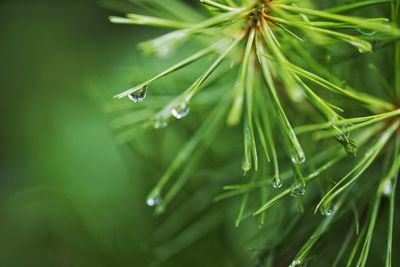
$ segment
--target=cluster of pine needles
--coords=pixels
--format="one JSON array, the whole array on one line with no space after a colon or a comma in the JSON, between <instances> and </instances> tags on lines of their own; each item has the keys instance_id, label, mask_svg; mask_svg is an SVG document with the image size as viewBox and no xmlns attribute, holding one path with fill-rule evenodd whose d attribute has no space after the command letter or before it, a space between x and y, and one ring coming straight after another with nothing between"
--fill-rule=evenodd
<instances>
[{"instance_id":1,"label":"cluster of pine needles","mask_svg":"<svg viewBox=\"0 0 400 267\"><path fill-rule=\"evenodd\" d=\"M122 113L113 123L122 129L117 137L123 142L140 142L145 133L177 127L174 120L183 120L187 125L182 129L192 135L184 142L148 196L147 204L154 207L157 214L166 213L167 207L187 188L189 179L200 188L201 182L195 180L201 170L209 180L217 179L226 183L219 195L215 190L221 184L208 181L211 194L201 193L216 201L240 198L235 224L239 226L244 220L257 221L252 239L259 239L254 266L366 266L371 259L371 266L396 266L394 238L400 234L395 227L400 212L396 213L396 187L400 161L400 101L400 0L327 1L269 0L203 0L195 1L173 0L138 0L129 2L138 7L141 13L109 18L114 23L157 27L165 31L158 37L140 44L140 48L148 55L157 57L156 62L163 66L163 61L175 63L155 73L151 69L139 70L150 78L118 94L114 109ZM195 225L191 231L200 236L204 225ZM177 241L169 243L176 251L181 244ZM210 163L210 159L217 159L220 165ZM172 209L171 216L181 216ZM374 246L374 237L378 240L379 246ZM161 86L162 79L171 79ZM186 80L191 83L179 88Z\"/></svg>"}]
</instances>

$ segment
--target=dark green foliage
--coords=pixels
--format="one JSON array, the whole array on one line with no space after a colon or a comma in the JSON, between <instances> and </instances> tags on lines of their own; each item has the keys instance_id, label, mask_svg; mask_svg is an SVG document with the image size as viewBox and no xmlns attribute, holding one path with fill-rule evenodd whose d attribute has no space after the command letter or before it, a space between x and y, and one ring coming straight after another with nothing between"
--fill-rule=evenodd
<instances>
[{"instance_id":1,"label":"dark green foliage","mask_svg":"<svg viewBox=\"0 0 400 267\"><path fill-rule=\"evenodd\" d=\"M394 248L394 238L400 234L395 227L397 174L400 166L399 137L400 52L399 1L319 1L274 0L270 1L219 1L203 0L197 1L131 1L141 14L128 14L124 17L110 17L111 22L166 28L172 30L157 38L141 43L140 48L149 55L148 62L155 62L155 69L145 70L147 79L116 96L117 100L112 105L123 113L117 120L125 126L119 135L120 140L132 144L134 152L139 143L148 142L143 151L152 162L162 162L164 153L171 162L149 195L147 205L155 206L156 215L168 214L170 220L186 222L187 228L175 227L178 232L172 240L162 239L153 262L162 265L170 258L191 249L192 242L203 237L223 221L239 226L232 236L236 254L242 255L249 246L255 251L247 265L264 266L394 266L400 263ZM174 148L162 151L151 142L154 129L164 128L157 138L185 139L178 150ZM162 234L169 237L168 228L161 224ZM165 61L174 62L171 67L161 68ZM230 212L238 208L236 219ZM141 104L128 104L128 98ZM236 260L232 260L234 266L243 266ZM206 196L200 201L196 201L199 194ZM223 192L217 195L216 190L222 187ZM209 202L215 197L216 203Z\"/></svg>"}]
</instances>

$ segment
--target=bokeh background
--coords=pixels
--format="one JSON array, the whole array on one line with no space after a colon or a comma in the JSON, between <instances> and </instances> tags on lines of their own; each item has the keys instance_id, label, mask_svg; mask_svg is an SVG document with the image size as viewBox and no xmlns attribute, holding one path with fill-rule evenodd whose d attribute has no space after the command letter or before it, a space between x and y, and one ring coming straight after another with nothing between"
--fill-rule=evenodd
<instances>
[{"instance_id":1,"label":"bokeh background","mask_svg":"<svg viewBox=\"0 0 400 267\"><path fill-rule=\"evenodd\" d=\"M94 1L40 0L1 0L0 5L1 111L2 125L1 129L0 210L0 266L145 266L152 260L146 253L146 245L155 220L150 209L143 204L148 189L145 182L131 172L135 163L132 155L116 144L107 116L102 106L105 99L121 88L130 65L135 63L135 44L141 35L129 28L112 25L107 21L107 16L118 12Z\"/></svg>"},{"instance_id":2,"label":"bokeh background","mask_svg":"<svg viewBox=\"0 0 400 267\"><path fill-rule=\"evenodd\" d=\"M223 212L216 210L203 217L192 216L184 222L180 216L197 206L196 215L211 206L213 196L200 193L175 216L155 217L152 209L145 205L145 197L170 161L171 157L164 157L164 162L150 162L126 145L119 145L112 128L112 117L109 113L112 96L136 81L143 80L141 66L147 62L139 53L136 46L139 41L145 39L152 32L138 27L115 25L109 23L107 17L129 11L131 6L120 1L60 0L0 0L1 109L0 228L0 266L9 267L39 266L43 267L140 266L239 266L247 261L237 249L237 242L229 239L229 231L234 228L231 219L224 227ZM175 139L164 142L165 149L175 152L179 145ZM154 146L154 153L160 153L160 143ZM240 157L233 163L240 167ZM186 224L189 230L180 232Z\"/></svg>"}]
</instances>

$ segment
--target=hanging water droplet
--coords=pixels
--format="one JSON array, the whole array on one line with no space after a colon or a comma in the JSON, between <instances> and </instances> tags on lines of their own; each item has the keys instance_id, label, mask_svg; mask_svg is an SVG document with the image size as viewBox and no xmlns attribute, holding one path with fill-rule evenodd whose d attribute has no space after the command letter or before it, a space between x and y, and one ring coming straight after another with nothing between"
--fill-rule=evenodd
<instances>
[{"instance_id":1,"label":"hanging water droplet","mask_svg":"<svg viewBox=\"0 0 400 267\"><path fill-rule=\"evenodd\" d=\"M325 216L329 217L330 216L333 214L334 210L333 208L326 208L328 209L324 209L322 212L322 215Z\"/></svg>"},{"instance_id":2,"label":"hanging water droplet","mask_svg":"<svg viewBox=\"0 0 400 267\"><path fill-rule=\"evenodd\" d=\"M304 195L306 191L306 190L303 185L299 182L297 183L292 188L292 190L291 195L295 197L299 197Z\"/></svg>"},{"instance_id":3,"label":"hanging water droplet","mask_svg":"<svg viewBox=\"0 0 400 267\"><path fill-rule=\"evenodd\" d=\"M277 189L282 187L282 182L280 178L279 177L275 177L272 182L273 187Z\"/></svg>"},{"instance_id":4,"label":"hanging water droplet","mask_svg":"<svg viewBox=\"0 0 400 267\"><path fill-rule=\"evenodd\" d=\"M144 86L136 90L130 94L129 93L128 98L132 101L136 103L140 103L141 102L145 99L147 92L147 87L149 86Z\"/></svg>"},{"instance_id":5,"label":"hanging water droplet","mask_svg":"<svg viewBox=\"0 0 400 267\"><path fill-rule=\"evenodd\" d=\"M155 129L159 129L166 128L168 126L168 122L163 120L156 120L153 125Z\"/></svg>"},{"instance_id":6,"label":"hanging water droplet","mask_svg":"<svg viewBox=\"0 0 400 267\"><path fill-rule=\"evenodd\" d=\"M289 267L304 267L304 264L299 260L294 260L290 265Z\"/></svg>"},{"instance_id":7,"label":"hanging water droplet","mask_svg":"<svg viewBox=\"0 0 400 267\"><path fill-rule=\"evenodd\" d=\"M349 42L349 43L356 48L361 53L367 53L372 51L372 46L369 42L362 40L353 40Z\"/></svg>"},{"instance_id":8,"label":"hanging water droplet","mask_svg":"<svg viewBox=\"0 0 400 267\"><path fill-rule=\"evenodd\" d=\"M165 117L161 116L160 116L156 118L155 119L153 123L153 127L156 129L160 129L165 128L168 126L168 121Z\"/></svg>"},{"instance_id":9,"label":"hanging water droplet","mask_svg":"<svg viewBox=\"0 0 400 267\"><path fill-rule=\"evenodd\" d=\"M181 119L185 117L189 114L189 108L186 102L179 102L172 110L171 112L173 116L177 119Z\"/></svg>"},{"instance_id":10,"label":"hanging water droplet","mask_svg":"<svg viewBox=\"0 0 400 267\"><path fill-rule=\"evenodd\" d=\"M387 180L384 186L383 195L387 197L391 197L390 196L392 193L393 189L393 185L392 180L388 180L388 182Z\"/></svg>"},{"instance_id":11,"label":"hanging water droplet","mask_svg":"<svg viewBox=\"0 0 400 267\"><path fill-rule=\"evenodd\" d=\"M356 30L360 33L364 35L371 36L377 33L377 31L375 30L371 30L360 28L356 28Z\"/></svg>"},{"instance_id":12,"label":"hanging water droplet","mask_svg":"<svg viewBox=\"0 0 400 267\"><path fill-rule=\"evenodd\" d=\"M291 158L292 162L296 164L302 164L304 163L306 159L305 155L302 151L300 152L293 152Z\"/></svg>"},{"instance_id":13,"label":"hanging water droplet","mask_svg":"<svg viewBox=\"0 0 400 267\"><path fill-rule=\"evenodd\" d=\"M162 199L159 193L155 193L157 194L154 194L148 197L146 201L147 205L151 207L160 205L162 201Z\"/></svg>"},{"instance_id":14,"label":"hanging water droplet","mask_svg":"<svg viewBox=\"0 0 400 267\"><path fill-rule=\"evenodd\" d=\"M303 101L304 99L305 98L302 90L300 86L294 88L293 96L292 97L295 102L299 103Z\"/></svg>"},{"instance_id":15,"label":"hanging water droplet","mask_svg":"<svg viewBox=\"0 0 400 267\"><path fill-rule=\"evenodd\" d=\"M341 134L339 135L337 135L336 138L338 141L342 143L346 141L346 139L347 139L345 135Z\"/></svg>"}]
</instances>

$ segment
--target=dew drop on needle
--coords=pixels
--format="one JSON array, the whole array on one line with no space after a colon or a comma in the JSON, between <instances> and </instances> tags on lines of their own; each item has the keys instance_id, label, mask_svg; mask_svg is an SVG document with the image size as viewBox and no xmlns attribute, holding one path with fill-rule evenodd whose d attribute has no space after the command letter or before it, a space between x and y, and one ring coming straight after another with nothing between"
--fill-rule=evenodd
<instances>
[{"instance_id":1,"label":"dew drop on needle","mask_svg":"<svg viewBox=\"0 0 400 267\"><path fill-rule=\"evenodd\" d=\"M129 99L135 103L139 103L143 101L145 99L147 92L147 87L149 86L144 86L136 90L130 94L128 96Z\"/></svg>"},{"instance_id":2,"label":"dew drop on needle","mask_svg":"<svg viewBox=\"0 0 400 267\"><path fill-rule=\"evenodd\" d=\"M391 194L393 190L393 184L391 180L390 180L386 181L386 182L384 186L383 193L384 196L389 197Z\"/></svg>"},{"instance_id":3,"label":"dew drop on needle","mask_svg":"<svg viewBox=\"0 0 400 267\"><path fill-rule=\"evenodd\" d=\"M282 187L282 182L280 178L279 177L275 177L272 182L273 186L273 187L277 189Z\"/></svg>"},{"instance_id":4,"label":"dew drop on needle","mask_svg":"<svg viewBox=\"0 0 400 267\"><path fill-rule=\"evenodd\" d=\"M168 122L166 120L160 119L156 119L154 122L153 127L156 129L162 129L167 127L168 126Z\"/></svg>"},{"instance_id":5,"label":"dew drop on needle","mask_svg":"<svg viewBox=\"0 0 400 267\"><path fill-rule=\"evenodd\" d=\"M377 31L375 30L371 30L360 28L355 29L360 33L367 36L371 36L377 33Z\"/></svg>"},{"instance_id":6,"label":"dew drop on needle","mask_svg":"<svg viewBox=\"0 0 400 267\"><path fill-rule=\"evenodd\" d=\"M158 194L154 194L156 195L153 195L147 198L146 203L147 205L151 207L160 205L162 201L162 199L160 195Z\"/></svg>"},{"instance_id":7,"label":"dew drop on needle","mask_svg":"<svg viewBox=\"0 0 400 267\"><path fill-rule=\"evenodd\" d=\"M189 114L189 108L186 102L180 102L173 108L171 112L173 116L177 119L181 119L185 117Z\"/></svg>"}]
</instances>

